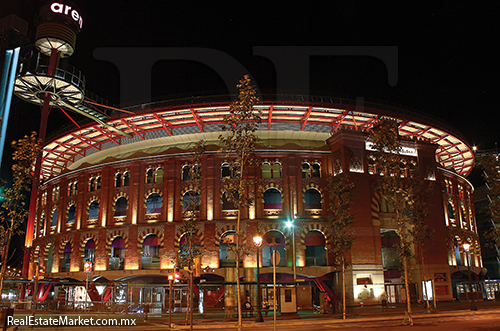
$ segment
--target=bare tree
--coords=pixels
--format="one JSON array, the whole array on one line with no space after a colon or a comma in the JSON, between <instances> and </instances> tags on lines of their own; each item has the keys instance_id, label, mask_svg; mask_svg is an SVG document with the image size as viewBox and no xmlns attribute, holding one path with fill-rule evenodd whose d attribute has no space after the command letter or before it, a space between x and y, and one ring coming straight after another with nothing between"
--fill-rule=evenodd
<instances>
[{"instance_id":1,"label":"bare tree","mask_svg":"<svg viewBox=\"0 0 500 331\"><path fill-rule=\"evenodd\" d=\"M182 238L183 240L180 244L180 250L177 262L178 268L187 268L189 275L189 299L188 304L189 308L186 312L186 322L189 322L191 331L193 327L193 282L194 274L197 273L195 269L200 267L199 262L201 255L201 251L199 239L196 233L196 222L199 218L200 206L201 184L201 161L206 148L205 141L200 140L193 149L193 153L188 164L189 170L189 180L191 190L184 196L182 201L183 207L183 212L186 218L181 225L180 230L183 234Z\"/></svg>"},{"instance_id":2,"label":"bare tree","mask_svg":"<svg viewBox=\"0 0 500 331\"><path fill-rule=\"evenodd\" d=\"M398 131L398 127L396 122L388 120L382 120L375 124L370 135L371 142L376 155L376 168L379 169L379 177L375 185L375 191L378 191L394 209L394 217L397 224L399 239L398 253L403 264L407 304L407 317L409 325L413 325L409 276L409 261L413 254L411 248L411 237L410 226L406 220L405 213L407 213L407 203L408 199L401 176L401 158L402 146Z\"/></svg>"},{"instance_id":3,"label":"bare tree","mask_svg":"<svg viewBox=\"0 0 500 331\"><path fill-rule=\"evenodd\" d=\"M226 153L226 158L232 166L233 172L232 178L223 178L223 190L227 200L233 203L237 209L236 243L235 247L236 259L237 295L238 315L238 330L242 330L242 314L241 307L242 303L240 289L240 259L242 255L242 250L240 250L242 235L240 225L242 208L247 208L253 204L255 198L250 194L246 194L246 188L255 182L248 177L248 167L254 163L253 153L256 143L259 139L256 133L259 127L261 121L260 112L255 110L254 106L260 101L256 95L256 89L251 83L250 77L246 74L237 86L239 93L238 99L230 105L229 114L224 117L224 123L220 125L221 129L224 133L219 136L222 147L220 151Z\"/></svg>"},{"instance_id":4,"label":"bare tree","mask_svg":"<svg viewBox=\"0 0 500 331\"><path fill-rule=\"evenodd\" d=\"M335 169L334 173L328 177L328 193L330 201L328 208L328 214L327 218L331 225L332 231L332 251L336 259L336 262L342 266L342 309L343 319L346 319L346 292L345 277L346 267L350 265L346 258L346 254L350 251L355 239L355 231L353 227L354 219L350 211L351 207L351 201L354 194L354 184L350 181L346 172L342 172L341 169Z\"/></svg>"}]
</instances>

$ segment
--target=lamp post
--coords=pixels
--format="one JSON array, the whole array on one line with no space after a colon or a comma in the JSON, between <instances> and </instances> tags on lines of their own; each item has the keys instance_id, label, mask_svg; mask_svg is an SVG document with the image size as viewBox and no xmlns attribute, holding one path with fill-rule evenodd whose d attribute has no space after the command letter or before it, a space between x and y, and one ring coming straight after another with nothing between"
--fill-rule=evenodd
<instances>
[{"instance_id":1,"label":"lamp post","mask_svg":"<svg viewBox=\"0 0 500 331\"><path fill-rule=\"evenodd\" d=\"M169 283L169 320L169 328L173 327L172 326L171 320L172 318L172 285L174 280L174 276L173 275L169 275L168 277Z\"/></svg>"},{"instance_id":2,"label":"lamp post","mask_svg":"<svg viewBox=\"0 0 500 331\"><path fill-rule=\"evenodd\" d=\"M293 271L294 282L298 281L297 280L296 273L296 259L295 240L295 233L294 220L290 220L286 222L286 226L291 229L292 233L292 245Z\"/></svg>"},{"instance_id":3,"label":"lamp post","mask_svg":"<svg viewBox=\"0 0 500 331\"><path fill-rule=\"evenodd\" d=\"M262 244L262 237L256 235L253 239L257 252L257 317L255 322L264 322L262 315L261 309L262 307L261 288L260 283L260 257L259 250L260 252L260 247Z\"/></svg>"},{"instance_id":4,"label":"lamp post","mask_svg":"<svg viewBox=\"0 0 500 331\"><path fill-rule=\"evenodd\" d=\"M473 311L477 310L476 306L475 305L474 292L473 292L471 276L470 263L471 262L470 259L469 254L470 244L464 242L463 247L466 253L466 255L468 270L469 286L471 298L471 310Z\"/></svg>"}]
</instances>

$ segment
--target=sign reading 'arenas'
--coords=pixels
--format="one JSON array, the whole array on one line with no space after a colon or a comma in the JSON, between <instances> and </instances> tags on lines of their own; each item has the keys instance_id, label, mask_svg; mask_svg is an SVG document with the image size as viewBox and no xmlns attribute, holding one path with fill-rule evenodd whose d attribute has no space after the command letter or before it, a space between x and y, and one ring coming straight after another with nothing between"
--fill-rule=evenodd
<instances>
[{"instance_id":1,"label":"sign reading 'arenas'","mask_svg":"<svg viewBox=\"0 0 500 331\"><path fill-rule=\"evenodd\" d=\"M84 21L78 11L67 5L55 2L50 6L52 12L66 15L71 17L74 21L78 22L78 23L81 29Z\"/></svg>"}]
</instances>

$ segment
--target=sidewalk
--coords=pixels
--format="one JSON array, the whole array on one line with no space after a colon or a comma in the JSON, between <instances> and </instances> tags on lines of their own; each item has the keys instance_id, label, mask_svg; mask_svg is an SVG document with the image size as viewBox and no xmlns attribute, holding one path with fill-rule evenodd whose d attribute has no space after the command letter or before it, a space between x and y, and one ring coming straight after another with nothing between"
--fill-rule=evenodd
<instances>
[{"instance_id":1,"label":"sidewalk","mask_svg":"<svg viewBox=\"0 0 500 331\"><path fill-rule=\"evenodd\" d=\"M309 311L301 311L297 314L289 315L277 315L277 325L281 326L326 324L359 323L374 321L384 321L399 320L403 321L406 315L407 304L388 304L389 308L383 311L381 305L360 307L349 307L348 312L347 319L343 321L341 313L320 315ZM448 317L470 315L500 314L500 301L485 301L481 302L475 302L478 311L471 311L471 302L445 302L437 303L437 309L428 314L425 304L412 304L412 315L414 319L420 319L440 317ZM237 324L237 318L228 319L220 318L204 318L198 316L194 320L194 325L197 329L212 328L226 328ZM184 321L176 320L172 329L188 329L190 325L184 325ZM255 325L255 315L251 318L243 318L243 324L247 326ZM264 316L264 322L272 324L274 319L271 311L268 316ZM160 323L168 326L168 320L164 323L163 318L150 322L155 324Z\"/></svg>"},{"instance_id":2,"label":"sidewalk","mask_svg":"<svg viewBox=\"0 0 500 331\"><path fill-rule=\"evenodd\" d=\"M277 325L281 326L294 325L347 324L368 322L393 321L404 321L406 314L406 304L388 304L388 308L383 310L381 305L360 307L348 307L346 320L343 320L340 312L333 314L317 314L310 310L300 311L296 314L277 315ZM424 304L412 304L412 313L414 320L439 317L447 317L473 315L500 314L500 301L483 301L475 303L478 311L471 311L471 302L438 302L436 310L429 314ZM63 316L105 318L125 319L130 318L137 318L137 327L131 328L163 329L168 328L168 315L159 316L149 315L146 321L143 314L112 314L108 312L101 313L91 312L87 313L69 312L53 312L36 312L37 317L45 318ZM209 310L205 315L194 313L194 325L196 329L221 328L233 327L237 325L237 318L226 319L222 310ZM174 313L172 317L173 329L186 329L190 326L185 324L185 313ZM253 317L243 317L243 324L248 327L263 325L255 322L256 317L254 313ZM271 310L267 316L263 315L266 326L273 323L273 313ZM30 316L32 312L15 310L14 315L17 319L26 315Z\"/></svg>"}]
</instances>

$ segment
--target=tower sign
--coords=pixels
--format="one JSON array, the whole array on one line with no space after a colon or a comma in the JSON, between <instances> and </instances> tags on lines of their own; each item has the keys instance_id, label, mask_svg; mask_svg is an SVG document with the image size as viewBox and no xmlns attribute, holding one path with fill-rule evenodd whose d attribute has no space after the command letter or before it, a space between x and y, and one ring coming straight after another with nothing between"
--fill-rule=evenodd
<instances>
[{"instance_id":1,"label":"tower sign","mask_svg":"<svg viewBox=\"0 0 500 331\"><path fill-rule=\"evenodd\" d=\"M80 28L82 28L83 22L83 20L81 16L77 10L73 9L72 8L72 7L65 4L54 2L50 7L52 12L62 14L69 16L76 22L79 24Z\"/></svg>"}]
</instances>

